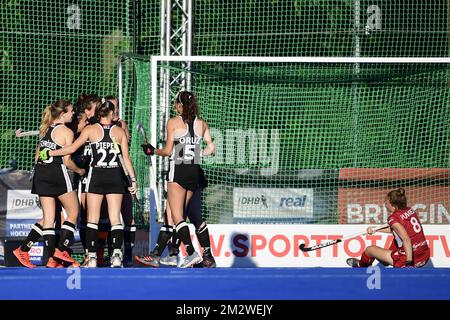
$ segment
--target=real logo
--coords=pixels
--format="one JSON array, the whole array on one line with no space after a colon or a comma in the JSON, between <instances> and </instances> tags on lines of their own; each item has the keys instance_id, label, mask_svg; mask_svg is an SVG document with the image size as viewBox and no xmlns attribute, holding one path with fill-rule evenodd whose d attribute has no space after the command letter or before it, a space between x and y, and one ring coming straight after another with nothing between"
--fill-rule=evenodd
<instances>
[{"instance_id":1,"label":"real logo","mask_svg":"<svg viewBox=\"0 0 450 320\"><path fill-rule=\"evenodd\" d=\"M289 207L287 208L294 207L304 207L307 199L307 196L305 195L302 197L282 197L280 200L279 208L280 207Z\"/></svg>"}]
</instances>

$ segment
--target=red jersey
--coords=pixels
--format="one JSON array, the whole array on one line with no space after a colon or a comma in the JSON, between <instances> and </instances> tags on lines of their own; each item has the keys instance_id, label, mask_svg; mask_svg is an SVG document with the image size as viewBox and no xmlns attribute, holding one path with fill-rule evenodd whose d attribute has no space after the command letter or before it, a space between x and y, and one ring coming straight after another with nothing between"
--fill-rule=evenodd
<instances>
[{"instance_id":1,"label":"red jersey","mask_svg":"<svg viewBox=\"0 0 450 320\"><path fill-rule=\"evenodd\" d=\"M410 237L414 256L420 254L428 249L428 245L425 238L420 220L417 215L415 211L410 208L399 210L394 211L388 218L388 222L391 227L395 223L400 223L405 229L409 237ZM402 239L393 231L395 242L397 246L400 250L404 251Z\"/></svg>"}]
</instances>

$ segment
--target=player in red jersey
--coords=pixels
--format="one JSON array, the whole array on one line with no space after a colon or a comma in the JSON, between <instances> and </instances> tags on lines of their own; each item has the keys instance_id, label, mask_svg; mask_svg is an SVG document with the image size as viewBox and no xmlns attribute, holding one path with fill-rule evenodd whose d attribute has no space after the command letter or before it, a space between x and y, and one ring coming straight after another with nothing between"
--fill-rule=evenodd
<instances>
[{"instance_id":1,"label":"player in red jersey","mask_svg":"<svg viewBox=\"0 0 450 320\"><path fill-rule=\"evenodd\" d=\"M427 263L430 257L430 251L424 235L422 226L416 212L407 206L407 201L404 188L401 188L390 191L387 195L385 201L385 207L391 213L388 219L389 227L379 230L382 232L393 233L394 237L394 241L390 248L386 249L376 246L368 246L360 259L351 258L347 259L347 264L353 267L367 267L371 265L375 259L380 261L383 264L399 268L408 267L422 267ZM369 226L366 233L373 234L373 228Z\"/></svg>"}]
</instances>

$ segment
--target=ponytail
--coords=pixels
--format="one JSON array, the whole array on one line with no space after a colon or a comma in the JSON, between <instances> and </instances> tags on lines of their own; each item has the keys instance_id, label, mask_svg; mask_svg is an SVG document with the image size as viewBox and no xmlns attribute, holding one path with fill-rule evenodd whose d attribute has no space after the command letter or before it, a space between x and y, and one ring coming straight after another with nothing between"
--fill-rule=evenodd
<instances>
[{"instance_id":1,"label":"ponytail","mask_svg":"<svg viewBox=\"0 0 450 320\"><path fill-rule=\"evenodd\" d=\"M183 110L181 115L184 122L191 124L198 115L198 104L197 99L194 94L188 91L182 91L177 95L176 102L181 104L183 106Z\"/></svg>"},{"instance_id":2,"label":"ponytail","mask_svg":"<svg viewBox=\"0 0 450 320\"><path fill-rule=\"evenodd\" d=\"M39 134L40 138L44 137L49 127L50 127L54 120L58 119L61 113L66 112L67 112L68 107L71 105L70 101L61 99L57 101L51 105L46 107L43 112L42 115L41 124L39 128Z\"/></svg>"},{"instance_id":3,"label":"ponytail","mask_svg":"<svg viewBox=\"0 0 450 320\"><path fill-rule=\"evenodd\" d=\"M44 137L45 134L53 121L52 112L51 110L52 106L50 105L45 108L42 114L42 118L40 127L39 128L39 134L40 138Z\"/></svg>"}]
</instances>

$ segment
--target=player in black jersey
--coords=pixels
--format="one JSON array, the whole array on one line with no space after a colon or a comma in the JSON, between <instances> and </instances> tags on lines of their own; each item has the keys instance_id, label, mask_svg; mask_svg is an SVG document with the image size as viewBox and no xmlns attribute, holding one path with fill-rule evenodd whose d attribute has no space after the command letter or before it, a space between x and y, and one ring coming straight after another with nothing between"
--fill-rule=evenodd
<instances>
[{"instance_id":1,"label":"player in black jersey","mask_svg":"<svg viewBox=\"0 0 450 320\"><path fill-rule=\"evenodd\" d=\"M32 190L32 194L38 194L43 212L43 216L42 233L49 256L48 267L59 267L61 261L73 265L77 265L77 262L70 256L68 248L69 243L75 231L75 226L77 219L79 206L77 196L67 170L67 168L80 174L84 174L84 170L76 166L69 156L64 157L58 156L54 156L44 160L38 159L35 168L35 172L33 177ZM72 120L73 112L73 108L70 102L66 100L59 100L44 109L40 129L40 136L39 149L57 150L72 143L74 136L72 131L64 125ZM67 217L61 228L59 244L56 245L54 223L55 225L56 198L61 202L67 214ZM29 260L28 252L24 251L20 247L13 251L19 261L23 265L27 267L33 268L34 266ZM39 233L34 227L30 234ZM33 245L31 240L28 245Z\"/></svg>"},{"instance_id":2,"label":"player in black jersey","mask_svg":"<svg viewBox=\"0 0 450 320\"><path fill-rule=\"evenodd\" d=\"M169 119L167 126L167 140L165 148L161 149L156 149L150 145L143 145L144 152L149 155L171 156L170 163L170 169L168 179L168 205L171 211L172 218L176 226L175 228L178 236L185 246L188 254L179 266L182 268L190 267L202 261L202 258L194 249L191 242L189 229L184 219L184 211L188 204L199 183L199 178L201 157L211 155L215 150L215 146L212 140L207 122L199 118L198 104L197 99L194 94L188 91L182 91L177 95L175 105L178 116ZM208 146L203 151L200 145L203 138Z\"/></svg>"},{"instance_id":3,"label":"player in black jersey","mask_svg":"<svg viewBox=\"0 0 450 320\"><path fill-rule=\"evenodd\" d=\"M135 240L136 228L135 222L133 217L132 204L132 197L130 193L126 193L123 197L121 209L121 213L124 225L124 250L123 263L124 267L132 267L133 263L132 256L133 258L132 252ZM131 137L129 129L125 121L122 119L120 117L118 105L118 100L114 95L110 95L103 98L107 101L109 101L114 104L114 111L113 124L114 124L124 129L129 145L131 144ZM110 234L108 234L108 247L111 256L112 241ZM99 229L102 227L110 227L109 222L105 218L106 224L99 224Z\"/></svg>"},{"instance_id":4,"label":"player in black jersey","mask_svg":"<svg viewBox=\"0 0 450 320\"><path fill-rule=\"evenodd\" d=\"M179 247L181 243L173 226L173 222L169 206L164 215L164 224L159 231L155 248L147 255L135 257L136 261L145 266L154 267L159 267L161 264L171 266L178 266ZM202 168L200 168L199 184L187 206L184 211L184 219L189 218L189 221L195 226L197 238L202 249L202 255L203 261L193 267L199 267L212 268L216 267L216 262L212 254L209 233L206 222L204 221L201 212L202 200L202 195L203 189L207 187L207 181ZM167 245L169 248L169 254L161 259L161 256ZM148 150L144 147L144 152Z\"/></svg>"},{"instance_id":5,"label":"player in black jersey","mask_svg":"<svg viewBox=\"0 0 450 320\"><path fill-rule=\"evenodd\" d=\"M113 137L121 146L124 164L131 177L132 184L128 189L132 194L136 193L136 181L133 166L129 155L127 138L123 129L112 124L114 105L106 100L96 111L96 116L98 123L88 126L82 131L79 138L69 147L54 151L44 150L39 154L42 159L56 155L63 155L73 153L87 141L90 140L92 159L90 165L86 190L87 194L88 220L86 232L86 238L88 253L87 267L97 267L97 254L98 226L102 201L106 195L108 206L109 219L111 223L111 235L113 239L113 254L111 260L111 267L122 267L123 226L120 217L120 210L123 194L127 192L123 171L119 164L118 157L113 145Z\"/></svg>"},{"instance_id":6,"label":"player in black jersey","mask_svg":"<svg viewBox=\"0 0 450 320\"><path fill-rule=\"evenodd\" d=\"M95 119L95 110L101 103L101 99L95 94L81 94L78 98L75 107L75 113L78 119L78 123L83 123L84 121L85 126L91 124L90 119ZM81 206L79 221L80 239L84 249L87 250L86 241L87 210L86 197L86 190L87 174L81 176L79 175L75 176L75 181L78 186ZM71 155L75 163L81 168L85 169L86 173L89 171L89 166L91 159L90 143L88 141ZM78 132L75 137L78 138L82 130L77 130Z\"/></svg>"}]
</instances>

